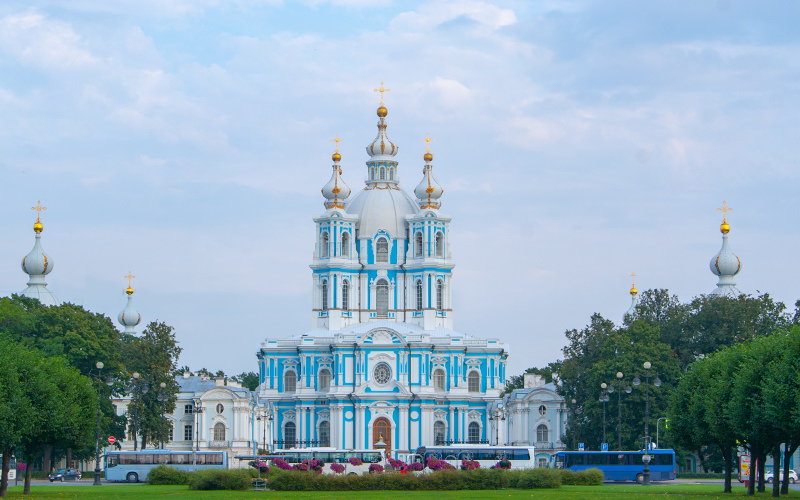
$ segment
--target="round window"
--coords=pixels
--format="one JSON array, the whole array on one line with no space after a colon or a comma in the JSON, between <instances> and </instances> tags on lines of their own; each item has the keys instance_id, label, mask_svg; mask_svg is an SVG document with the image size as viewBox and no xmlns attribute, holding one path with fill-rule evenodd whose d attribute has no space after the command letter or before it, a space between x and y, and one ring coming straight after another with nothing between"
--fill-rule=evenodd
<instances>
[{"instance_id":1,"label":"round window","mask_svg":"<svg viewBox=\"0 0 800 500\"><path fill-rule=\"evenodd\" d=\"M373 378L377 383L382 385L387 383L391 378L392 373L390 368L387 364L383 363L379 363L374 369L373 374Z\"/></svg>"},{"instance_id":2,"label":"round window","mask_svg":"<svg viewBox=\"0 0 800 500\"><path fill-rule=\"evenodd\" d=\"M538 409L539 414L543 416L546 414L547 410L546 406L544 405L540 405Z\"/></svg>"},{"instance_id":3,"label":"round window","mask_svg":"<svg viewBox=\"0 0 800 500\"><path fill-rule=\"evenodd\" d=\"M221 404L217 404L216 406L216 410L218 414L219 414L223 413L224 409L224 406Z\"/></svg>"}]
</instances>

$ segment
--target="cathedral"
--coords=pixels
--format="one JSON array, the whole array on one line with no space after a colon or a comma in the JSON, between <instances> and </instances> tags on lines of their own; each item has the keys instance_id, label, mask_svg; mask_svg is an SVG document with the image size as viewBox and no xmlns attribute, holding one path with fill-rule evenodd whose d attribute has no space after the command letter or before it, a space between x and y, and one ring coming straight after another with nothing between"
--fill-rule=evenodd
<instances>
[{"instance_id":1,"label":"cathedral","mask_svg":"<svg viewBox=\"0 0 800 500\"><path fill-rule=\"evenodd\" d=\"M275 448L326 446L347 449L372 449L381 439L395 457L424 445L489 442L490 406L504 390L508 349L498 338L475 338L453 330L452 287L454 265L450 249L450 217L441 212L443 190L434 177L430 138L423 159L422 178L411 197L401 188L397 146L388 138L387 109L382 98L378 110L377 136L367 147L365 187L353 195L344 180L337 137L330 180L322 189L325 211L313 219L316 241L310 265L313 287L312 330L298 335L266 338L257 354L260 380L258 399L266 418L265 440Z\"/></svg>"}]
</instances>

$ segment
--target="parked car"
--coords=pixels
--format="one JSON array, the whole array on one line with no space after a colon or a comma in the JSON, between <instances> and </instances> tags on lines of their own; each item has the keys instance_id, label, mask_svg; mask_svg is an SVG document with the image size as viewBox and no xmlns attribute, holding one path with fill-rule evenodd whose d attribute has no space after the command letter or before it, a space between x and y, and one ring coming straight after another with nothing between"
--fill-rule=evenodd
<instances>
[{"instance_id":1,"label":"parked car","mask_svg":"<svg viewBox=\"0 0 800 500\"><path fill-rule=\"evenodd\" d=\"M789 470L788 476L791 483L795 483L798 479L797 473L793 470ZM773 482L774 472L771 470L765 472L765 478L766 482L771 483ZM783 473L781 469L781 477Z\"/></svg>"},{"instance_id":2,"label":"parked car","mask_svg":"<svg viewBox=\"0 0 800 500\"><path fill-rule=\"evenodd\" d=\"M51 473L48 477L49 481L52 482L57 480L62 482L66 480L80 480L82 477L81 472L75 469L59 469Z\"/></svg>"}]
</instances>

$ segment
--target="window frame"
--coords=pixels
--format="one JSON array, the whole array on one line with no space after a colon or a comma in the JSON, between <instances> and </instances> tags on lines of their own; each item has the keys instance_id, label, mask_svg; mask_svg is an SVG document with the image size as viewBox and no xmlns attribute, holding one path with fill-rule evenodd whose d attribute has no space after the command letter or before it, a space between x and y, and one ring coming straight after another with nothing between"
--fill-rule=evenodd
<instances>
[{"instance_id":1,"label":"window frame","mask_svg":"<svg viewBox=\"0 0 800 500\"><path fill-rule=\"evenodd\" d=\"M328 282L327 278L323 278L321 282L321 310L326 312L329 308L328 299Z\"/></svg>"},{"instance_id":2,"label":"window frame","mask_svg":"<svg viewBox=\"0 0 800 500\"><path fill-rule=\"evenodd\" d=\"M349 231L343 231L341 235L340 250L340 257L349 257L349 252L350 238Z\"/></svg>"},{"instance_id":3,"label":"window frame","mask_svg":"<svg viewBox=\"0 0 800 500\"><path fill-rule=\"evenodd\" d=\"M376 315L379 317L388 317L389 307L389 282L385 279L382 278L377 281L375 290L376 296L375 306L376 310Z\"/></svg>"},{"instance_id":4,"label":"window frame","mask_svg":"<svg viewBox=\"0 0 800 500\"><path fill-rule=\"evenodd\" d=\"M326 368L319 370L318 377L318 392L326 392L330 391L331 386L332 376L331 371ZM328 383L322 384L324 379ZM325 379L323 377L324 374L327 378Z\"/></svg>"},{"instance_id":5,"label":"window frame","mask_svg":"<svg viewBox=\"0 0 800 500\"><path fill-rule=\"evenodd\" d=\"M417 258L423 257L423 235L422 231L415 231L414 247L415 245L414 252L414 256Z\"/></svg>"},{"instance_id":6,"label":"window frame","mask_svg":"<svg viewBox=\"0 0 800 500\"><path fill-rule=\"evenodd\" d=\"M477 422L470 422L468 425L468 444L479 444L481 439L481 425Z\"/></svg>"},{"instance_id":7,"label":"window frame","mask_svg":"<svg viewBox=\"0 0 800 500\"><path fill-rule=\"evenodd\" d=\"M346 279L342 279L342 310L349 311L349 294L350 282Z\"/></svg>"},{"instance_id":8,"label":"window frame","mask_svg":"<svg viewBox=\"0 0 800 500\"><path fill-rule=\"evenodd\" d=\"M320 258L329 258L330 254L329 247L330 237L328 231L324 229L320 236Z\"/></svg>"},{"instance_id":9,"label":"window frame","mask_svg":"<svg viewBox=\"0 0 800 500\"><path fill-rule=\"evenodd\" d=\"M416 311L422 311L424 306L424 301L423 303L424 296L423 285L422 280L418 280L415 282L416 304Z\"/></svg>"},{"instance_id":10,"label":"window frame","mask_svg":"<svg viewBox=\"0 0 800 500\"><path fill-rule=\"evenodd\" d=\"M376 239L375 246L375 262L378 263L382 262L387 264L389 261L389 242L388 237L382 236Z\"/></svg>"},{"instance_id":11,"label":"window frame","mask_svg":"<svg viewBox=\"0 0 800 500\"><path fill-rule=\"evenodd\" d=\"M287 370L284 372L283 389L283 393L296 393L297 389L297 373L293 370ZM287 390L289 381L291 381L291 390Z\"/></svg>"},{"instance_id":12,"label":"window frame","mask_svg":"<svg viewBox=\"0 0 800 500\"><path fill-rule=\"evenodd\" d=\"M438 231L434 239L435 249L435 256L438 258L444 258L444 234L440 231Z\"/></svg>"},{"instance_id":13,"label":"window frame","mask_svg":"<svg viewBox=\"0 0 800 500\"><path fill-rule=\"evenodd\" d=\"M437 279L436 284L436 300L437 310L442 311L444 308L444 283L442 279Z\"/></svg>"},{"instance_id":14,"label":"window frame","mask_svg":"<svg viewBox=\"0 0 800 500\"><path fill-rule=\"evenodd\" d=\"M225 424L222 422L217 422L213 427L213 437L214 437L213 441L226 441L227 430Z\"/></svg>"},{"instance_id":15,"label":"window frame","mask_svg":"<svg viewBox=\"0 0 800 500\"><path fill-rule=\"evenodd\" d=\"M446 391L446 375L445 370L440 367L435 368L433 373L434 389L436 391Z\"/></svg>"},{"instance_id":16,"label":"window frame","mask_svg":"<svg viewBox=\"0 0 800 500\"><path fill-rule=\"evenodd\" d=\"M481 374L476 370L470 370L467 377L468 387L468 392L473 393L481 393ZM477 383L477 389L474 389L473 382Z\"/></svg>"},{"instance_id":17,"label":"window frame","mask_svg":"<svg viewBox=\"0 0 800 500\"><path fill-rule=\"evenodd\" d=\"M543 423L537 425L536 430L537 442L549 442L549 429L547 425Z\"/></svg>"}]
</instances>

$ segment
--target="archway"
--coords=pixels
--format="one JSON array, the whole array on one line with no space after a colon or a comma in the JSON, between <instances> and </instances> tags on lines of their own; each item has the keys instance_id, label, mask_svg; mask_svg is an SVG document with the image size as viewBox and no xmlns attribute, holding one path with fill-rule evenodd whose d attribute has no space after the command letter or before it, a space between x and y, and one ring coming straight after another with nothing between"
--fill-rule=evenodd
<instances>
[{"instance_id":1,"label":"archway","mask_svg":"<svg viewBox=\"0 0 800 500\"><path fill-rule=\"evenodd\" d=\"M391 456L390 454L392 449L391 430L391 424L387 418L381 417L376 420L373 424L373 449L376 449L375 444L382 438L383 442L386 443L386 456Z\"/></svg>"}]
</instances>

